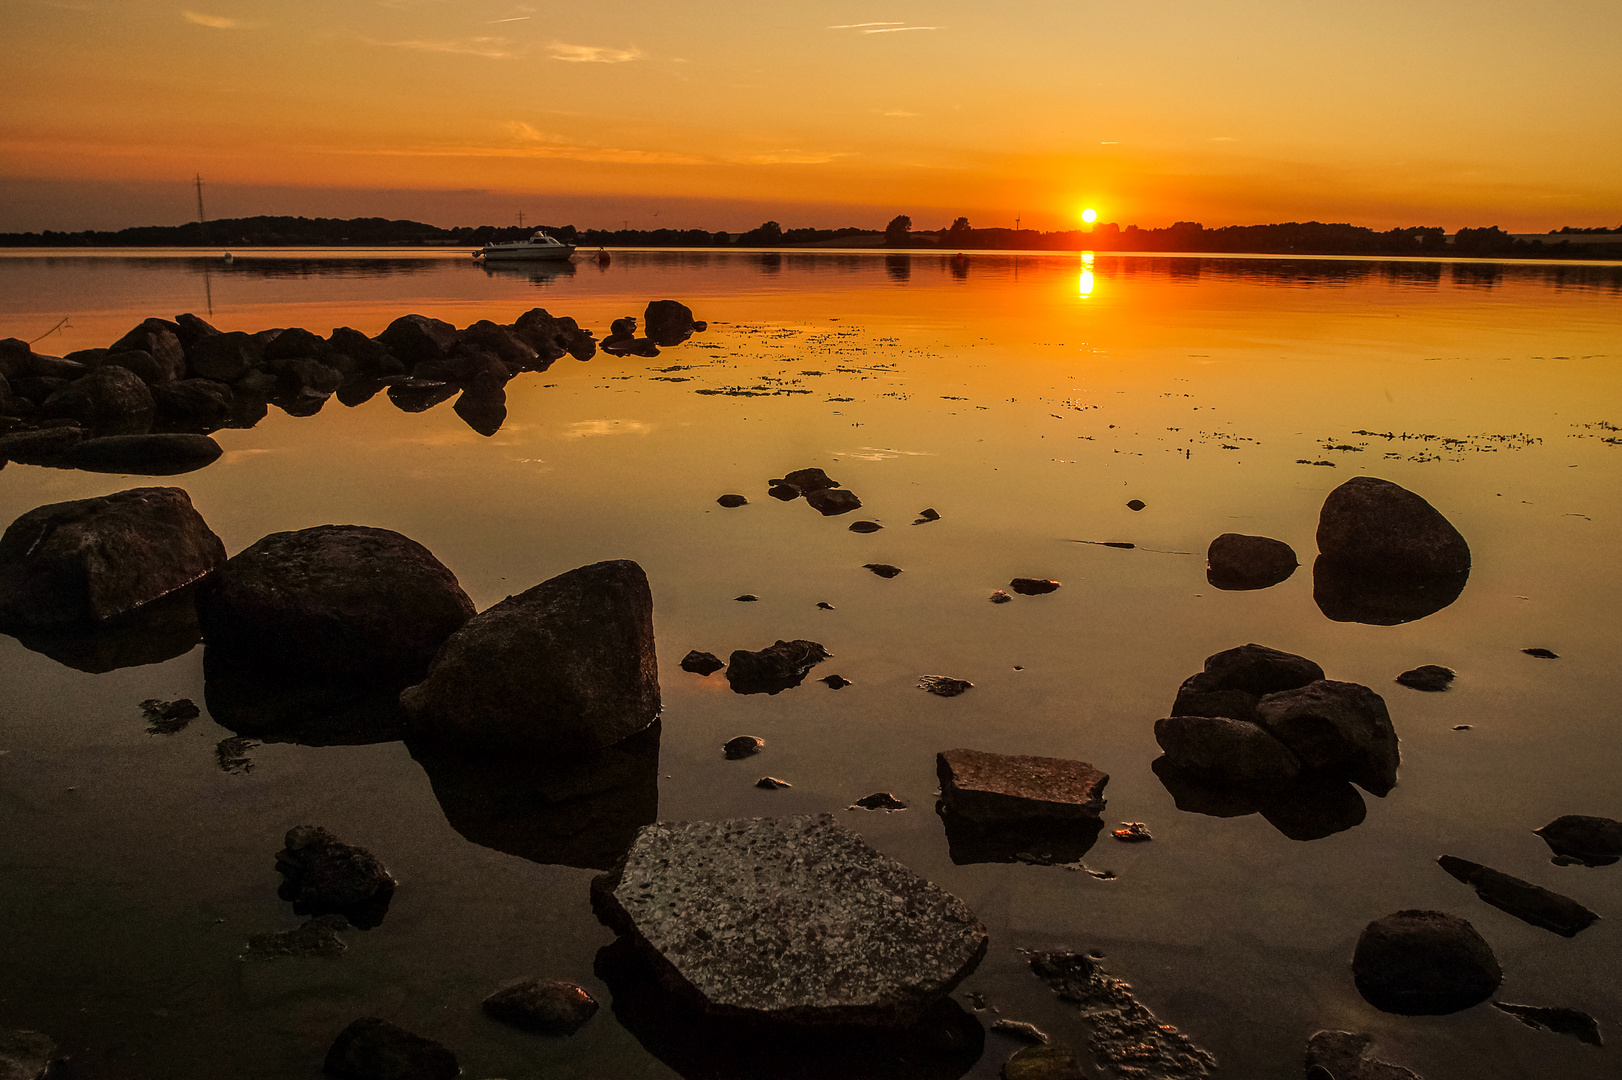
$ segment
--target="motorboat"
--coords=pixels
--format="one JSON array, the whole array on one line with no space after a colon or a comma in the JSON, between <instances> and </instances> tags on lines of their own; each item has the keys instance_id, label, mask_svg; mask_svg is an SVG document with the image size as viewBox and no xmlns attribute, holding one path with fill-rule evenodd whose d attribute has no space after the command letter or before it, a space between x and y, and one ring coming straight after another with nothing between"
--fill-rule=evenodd
<instances>
[{"instance_id":1,"label":"motorboat","mask_svg":"<svg viewBox=\"0 0 1622 1080\"><path fill-rule=\"evenodd\" d=\"M555 261L568 260L575 250L574 245L566 244L539 230L527 238L515 241L487 244L473 255L488 260L524 260Z\"/></svg>"}]
</instances>

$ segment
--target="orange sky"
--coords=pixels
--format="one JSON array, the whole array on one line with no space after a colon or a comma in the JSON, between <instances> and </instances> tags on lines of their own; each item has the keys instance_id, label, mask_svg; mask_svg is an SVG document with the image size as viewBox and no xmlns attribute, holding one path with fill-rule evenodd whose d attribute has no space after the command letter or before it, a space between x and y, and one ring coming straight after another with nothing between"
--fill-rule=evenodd
<instances>
[{"instance_id":1,"label":"orange sky","mask_svg":"<svg viewBox=\"0 0 1622 1080\"><path fill-rule=\"evenodd\" d=\"M1622 5L1612 0L1232 0L1039 0L993 5L947 0L818 0L797 4L607 0L567 6L467 0L7 0L7 63L0 68L0 229L105 227L183 221L193 214L189 178L204 174L212 217L267 213L407 216L446 225L505 220L521 207L532 221L744 229L770 215L792 225L880 225L898 211L931 228L965 213L978 225L1072 228L1083 205L1098 206L1103 220L1159 226L1184 218L1212 225L1313 218L1371 224L1501 225L1514 231L1622 222Z\"/></svg>"}]
</instances>

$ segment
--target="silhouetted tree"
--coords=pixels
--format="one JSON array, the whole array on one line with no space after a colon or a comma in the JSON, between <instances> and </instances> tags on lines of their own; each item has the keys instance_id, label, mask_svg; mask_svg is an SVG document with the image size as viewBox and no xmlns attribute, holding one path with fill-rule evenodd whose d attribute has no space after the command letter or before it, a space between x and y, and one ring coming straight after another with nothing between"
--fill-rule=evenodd
<instances>
[{"instance_id":1,"label":"silhouetted tree","mask_svg":"<svg viewBox=\"0 0 1622 1080\"><path fill-rule=\"evenodd\" d=\"M971 227L968 218L961 216L955 219L948 230L949 234L954 237L963 237L971 231Z\"/></svg>"},{"instance_id":2,"label":"silhouetted tree","mask_svg":"<svg viewBox=\"0 0 1622 1080\"><path fill-rule=\"evenodd\" d=\"M885 230L885 243L890 246L907 246L912 223L910 216L904 215L898 215L889 222Z\"/></svg>"},{"instance_id":3,"label":"silhouetted tree","mask_svg":"<svg viewBox=\"0 0 1622 1080\"><path fill-rule=\"evenodd\" d=\"M1514 247L1513 237L1497 226L1480 228L1461 228L1454 237L1454 246L1457 251L1482 254L1509 251Z\"/></svg>"},{"instance_id":4,"label":"silhouetted tree","mask_svg":"<svg viewBox=\"0 0 1622 1080\"><path fill-rule=\"evenodd\" d=\"M770 247L779 245L783 239L783 231L779 223L775 221L767 221L760 226L740 236L737 243L744 246Z\"/></svg>"}]
</instances>

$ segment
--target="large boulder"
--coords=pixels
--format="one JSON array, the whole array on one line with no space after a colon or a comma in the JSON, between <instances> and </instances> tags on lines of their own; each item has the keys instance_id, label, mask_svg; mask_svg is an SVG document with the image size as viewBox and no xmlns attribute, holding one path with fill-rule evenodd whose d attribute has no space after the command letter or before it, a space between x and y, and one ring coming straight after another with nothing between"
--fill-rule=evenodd
<instances>
[{"instance_id":1,"label":"large boulder","mask_svg":"<svg viewBox=\"0 0 1622 1080\"><path fill-rule=\"evenodd\" d=\"M20 1030L0 1030L0 1080L44 1080L57 1056L57 1048L50 1038L36 1031Z\"/></svg>"},{"instance_id":2,"label":"large boulder","mask_svg":"<svg viewBox=\"0 0 1622 1080\"><path fill-rule=\"evenodd\" d=\"M667 299L650 301L643 316L646 336L658 346L672 346L685 342L694 332L706 329L706 324L693 320L691 311L687 306L676 301Z\"/></svg>"},{"instance_id":3,"label":"large boulder","mask_svg":"<svg viewBox=\"0 0 1622 1080\"><path fill-rule=\"evenodd\" d=\"M1351 962L1355 982L1364 999L1382 1011L1404 1015L1440 1015L1459 1011L1487 1000L1502 981L1502 971L1489 945L1466 920L1439 911L1403 910L1369 923L1360 936Z\"/></svg>"},{"instance_id":4,"label":"large boulder","mask_svg":"<svg viewBox=\"0 0 1622 1080\"><path fill-rule=\"evenodd\" d=\"M200 469L218 459L223 452L218 443L207 435L192 433L157 433L158 434L110 435L78 442L66 450L58 460L60 464L87 471L152 476L176 475Z\"/></svg>"},{"instance_id":5,"label":"large boulder","mask_svg":"<svg viewBox=\"0 0 1622 1080\"><path fill-rule=\"evenodd\" d=\"M1281 742L1311 770L1341 775L1381 798L1395 786L1400 758L1398 739L1382 697L1369 688L1355 683L1319 680L1301 688L1263 696L1257 705L1257 722Z\"/></svg>"},{"instance_id":6,"label":"large boulder","mask_svg":"<svg viewBox=\"0 0 1622 1080\"><path fill-rule=\"evenodd\" d=\"M1181 686L1171 711L1172 716L1186 715L1254 720L1256 703L1262 695L1301 687L1325 677L1321 666L1304 657L1252 643L1210 655L1206 660L1203 670L1187 679Z\"/></svg>"},{"instance_id":7,"label":"large boulder","mask_svg":"<svg viewBox=\"0 0 1622 1080\"><path fill-rule=\"evenodd\" d=\"M451 324L419 314L410 314L395 319L376 339L408 368L422 362L442 360L457 343L457 331Z\"/></svg>"},{"instance_id":8,"label":"large boulder","mask_svg":"<svg viewBox=\"0 0 1622 1080\"><path fill-rule=\"evenodd\" d=\"M384 345L349 327L338 327L333 330L326 342L329 356L333 357L334 366L346 367L340 358L346 357L358 372L374 376L398 374L404 371L404 365L394 358Z\"/></svg>"},{"instance_id":9,"label":"large boulder","mask_svg":"<svg viewBox=\"0 0 1622 1080\"><path fill-rule=\"evenodd\" d=\"M962 902L871 847L826 815L702 822L661 822L642 828L620 868L593 881L592 895L597 917L657 963L667 987L713 1016L804 1025L860 1025L903 1027L919 1020L977 966L987 947L987 930Z\"/></svg>"},{"instance_id":10,"label":"large boulder","mask_svg":"<svg viewBox=\"0 0 1622 1080\"><path fill-rule=\"evenodd\" d=\"M226 560L224 546L193 507L185 490L165 487L132 489L107 496L41 506L17 518L0 538L0 627L48 628L96 622L119 616L205 577Z\"/></svg>"},{"instance_id":11,"label":"large boulder","mask_svg":"<svg viewBox=\"0 0 1622 1080\"><path fill-rule=\"evenodd\" d=\"M207 646L239 666L318 681L329 680L399 686L421 677L445 640L472 617L475 608L452 574L428 549L395 531L351 525L326 525L269 535L230 559L198 595L198 609Z\"/></svg>"},{"instance_id":12,"label":"large boulder","mask_svg":"<svg viewBox=\"0 0 1622 1080\"><path fill-rule=\"evenodd\" d=\"M141 379L129 370L113 364L108 364L70 383L47 398L41 406L41 415L52 418L71 419L105 434L143 433L149 429L155 413L155 404L151 391Z\"/></svg>"},{"instance_id":13,"label":"large boulder","mask_svg":"<svg viewBox=\"0 0 1622 1080\"><path fill-rule=\"evenodd\" d=\"M227 332L200 338L192 344L187 354L187 367L192 376L233 384L264 359L266 347L256 337L240 332Z\"/></svg>"},{"instance_id":14,"label":"large boulder","mask_svg":"<svg viewBox=\"0 0 1622 1080\"><path fill-rule=\"evenodd\" d=\"M444 1046L379 1018L367 1017L356 1020L341 1032L330 1048L323 1065L323 1072L339 1080L454 1080L461 1075L461 1069L454 1054Z\"/></svg>"},{"instance_id":15,"label":"large boulder","mask_svg":"<svg viewBox=\"0 0 1622 1080\"><path fill-rule=\"evenodd\" d=\"M159 382L179 377L186 369L186 357L181 341L182 329L177 323L157 318L148 318L115 342L109 349L116 356L111 362L117 363L116 354L123 351L139 351L148 353L157 366Z\"/></svg>"},{"instance_id":16,"label":"large boulder","mask_svg":"<svg viewBox=\"0 0 1622 1080\"><path fill-rule=\"evenodd\" d=\"M1359 475L1330 492L1322 508L1317 533L1320 554L1340 566L1359 569L1381 576L1435 577L1467 573L1472 561L1466 541L1444 516L1420 496L1392 482Z\"/></svg>"},{"instance_id":17,"label":"large boulder","mask_svg":"<svg viewBox=\"0 0 1622 1080\"><path fill-rule=\"evenodd\" d=\"M561 574L478 614L446 641L423 681L400 695L415 730L427 740L451 747L492 751L523 751L547 754L588 752L604 748L647 727L660 713L660 700L652 621L652 597L645 574L634 561L618 560L593 564Z\"/></svg>"},{"instance_id":18,"label":"large boulder","mask_svg":"<svg viewBox=\"0 0 1622 1080\"><path fill-rule=\"evenodd\" d=\"M1313 565L1313 598L1325 617L1338 622L1354 622L1372 625L1396 625L1419 620L1446 608L1459 598L1468 581L1469 572L1432 576L1390 575L1364 567L1343 564L1321 555Z\"/></svg>"},{"instance_id":19,"label":"large boulder","mask_svg":"<svg viewBox=\"0 0 1622 1080\"><path fill-rule=\"evenodd\" d=\"M284 835L284 848L276 854L275 869L284 877L278 896L294 904L297 914L345 914L357 927L368 928L379 924L398 883L380 860L366 849L343 842L322 827L297 825Z\"/></svg>"},{"instance_id":20,"label":"large boulder","mask_svg":"<svg viewBox=\"0 0 1622 1080\"><path fill-rule=\"evenodd\" d=\"M1622 859L1622 822L1603 817L1583 815L1564 815L1533 832L1542 837L1553 853L1552 861L1559 865L1579 864L1591 867L1611 865Z\"/></svg>"},{"instance_id":21,"label":"large boulder","mask_svg":"<svg viewBox=\"0 0 1622 1080\"><path fill-rule=\"evenodd\" d=\"M1288 544L1271 538L1233 533L1224 533L1213 540L1208 549L1207 574L1208 582L1215 588L1230 591L1240 591L1266 588L1284 581L1292 575L1299 564L1296 554Z\"/></svg>"},{"instance_id":22,"label":"large boulder","mask_svg":"<svg viewBox=\"0 0 1622 1080\"><path fill-rule=\"evenodd\" d=\"M489 320L480 320L458 332L457 338L461 345L474 347L494 353L512 372L529 369L535 366L539 358L538 350L516 336L513 330L496 324Z\"/></svg>"},{"instance_id":23,"label":"large boulder","mask_svg":"<svg viewBox=\"0 0 1622 1080\"><path fill-rule=\"evenodd\" d=\"M221 428L230 418L235 398L229 385L216 381L202 378L190 378L161 383L151 387L158 426L169 429L207 432Z\"/></svg>"},{"instance_id":24,"label":"large boulder","mask_svg":"<svg viewBox=\"0 0 1622 1080\"><path fill-rule=\"evenodd\" d=\"M1301 767L1299 759L1267 730L1252 722L1222 717L1176 716L1157 720L1154 729L1156 740L1166 753L1168 763L1177 768L1226 780L1288 780L1298 775Z\"/></svg>"},{"instance_id":25,"label":"large boulder","mask_svg":"<svg viewBox=\"0 0 1622 1080\"><path fill-rule=\"evenodd\" d=\"M815 665L831 657L819 643L803 639L788 641L780 639L771 646L758 651L736 650L730 655L726 676L734 692L741 694L765 693L772 695L800 684Z\"/></svg>"}]
</instances>

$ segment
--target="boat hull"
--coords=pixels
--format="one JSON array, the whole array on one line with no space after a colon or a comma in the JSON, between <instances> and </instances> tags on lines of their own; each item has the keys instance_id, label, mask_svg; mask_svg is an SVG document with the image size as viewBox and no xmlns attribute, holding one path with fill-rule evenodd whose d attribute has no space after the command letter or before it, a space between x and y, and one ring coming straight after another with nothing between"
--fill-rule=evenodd
<instances>
[{"instance_id":1,"label":"boat hull","mask_svg":"<svg viewBox=\"0 0 1622 1080\"><path fill-rule=\"evenodd\" d=\"M566 245L555 247L538 247L530 250L514 249L486 249L477 254L487 261L561 261L569 259L575 248Z\"/></svg>"}]
</instances>

